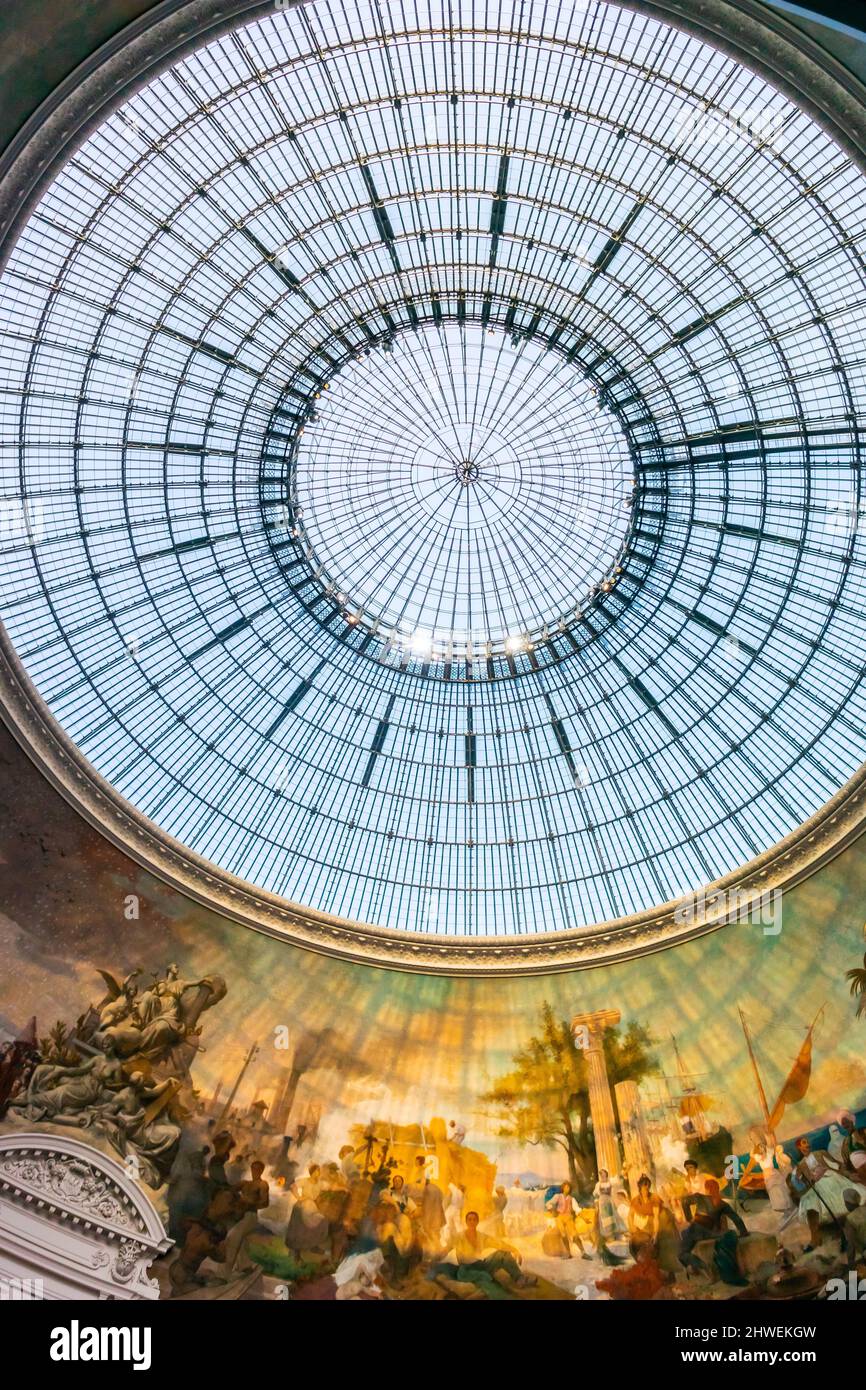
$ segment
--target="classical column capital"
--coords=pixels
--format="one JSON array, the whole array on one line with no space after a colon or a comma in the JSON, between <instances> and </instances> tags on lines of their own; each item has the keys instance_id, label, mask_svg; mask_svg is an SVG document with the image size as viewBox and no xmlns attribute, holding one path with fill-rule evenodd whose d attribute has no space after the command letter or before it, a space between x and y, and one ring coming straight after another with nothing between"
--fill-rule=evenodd
<instances>
[{"instance_id":1,"label":"classical column capital","mask_svg":"<svg viewBox=\"0 0 866 1390\"><path fill-rule=\"evenodd\" d=\"M617 1025L621 1019L621 1013L615 1009L603 1009L578 1014L573 1017L571 1024L572 1032L576 1031L578 1027L586 1027L593 1033L601 1034L608 1028Z\"/></svg>"}]
</instances>

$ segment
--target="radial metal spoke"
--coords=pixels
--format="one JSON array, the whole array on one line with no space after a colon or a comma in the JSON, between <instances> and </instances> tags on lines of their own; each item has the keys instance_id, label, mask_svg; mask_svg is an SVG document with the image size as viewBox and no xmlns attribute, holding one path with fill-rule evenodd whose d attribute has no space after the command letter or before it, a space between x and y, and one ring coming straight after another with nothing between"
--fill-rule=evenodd
<instances>
[{"instance_id":1,"label":"radial metal spoke","mask_svg":"<svg viewBox=\"0 0 866 1390\"><path fill-rule=\"evenodd\" d=\"M236 875L311 906L364 921L445 934L534 933L606 919L661 902L741 864L795 828L839 788L865 757L863 462L866 179L813 119L732 58L648 16L610 5L343 3L312 0L225 33L145 85L83 143L35 208L1 280L2 617L26 669L61 724L102 775L167 832Z\"/></svg>"}]
</instances>

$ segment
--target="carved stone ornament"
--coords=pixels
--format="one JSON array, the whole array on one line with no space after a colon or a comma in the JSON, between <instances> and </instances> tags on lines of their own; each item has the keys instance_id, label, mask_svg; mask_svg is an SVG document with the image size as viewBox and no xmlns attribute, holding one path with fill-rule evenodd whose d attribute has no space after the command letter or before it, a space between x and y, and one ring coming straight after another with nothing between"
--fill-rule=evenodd
<instances>
[{"instance_id":1,"label":"carved stone ornament","mask_svg":"<svg viewBox=\"0 0 866 1390\"><path fill-rule=\"evenodd\" d=\"M60 1298L158 1298L158 1283L146 1272L153 1260L168 1250L172 1243L151 1200L117 1160L77 1139L34 1133L0 1135L0 1279L37 1279L48 1297Z\"/></svg>"},{"instance_id":2,"label":"carved stone ornament","mask_svg":"<svg viewBox=\"0 0 866 1390\"><path fill-rule=\"evenodd\" d=\"M68 1213L136 1231L144 1229L143 1224L127 1197L90 1163L80 1158L49 1153L41 1155L12 1151L0 1154L0 1182L14 1184L23 1192L28 1192L43 1200L55 1201Z\"/></svg>"}]
</instances>

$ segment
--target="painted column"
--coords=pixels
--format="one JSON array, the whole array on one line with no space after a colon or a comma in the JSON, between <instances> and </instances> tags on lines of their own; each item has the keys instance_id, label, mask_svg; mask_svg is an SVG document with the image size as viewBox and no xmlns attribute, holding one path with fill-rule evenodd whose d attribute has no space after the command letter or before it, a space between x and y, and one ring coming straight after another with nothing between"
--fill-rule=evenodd
<instances>
[{"instance_id":1,"label":"painted column","mask_svg":"<svg viewBox=\"0 0 866 1390\"><path fill-rule=\"evenodd\" d=\"M612 1178L620 1172L620 1157L616 1131L614 1110L603 1047L604 1030L619 1023L621 1015L617 1010L600 1010L577 1015L572 1019L572 1030L576 1045L585 1053L587 1071L590 1107L598 1168L607 1170Z\"/></svg>"},{"instance_id":2,"label":"painted column","mask_svg":"<svg viewBox=\"0 0 866 1390\"><path fill-rule=\"evenodd\" d=\"M624 1163L622 1176L628 1180L629 1195L637 1196L637 1181L642 1174L653 1175L652 1156L637 1083L632 1079L615 1084L614 1090L620 1122Z\"/></svg>"}]
</instances>

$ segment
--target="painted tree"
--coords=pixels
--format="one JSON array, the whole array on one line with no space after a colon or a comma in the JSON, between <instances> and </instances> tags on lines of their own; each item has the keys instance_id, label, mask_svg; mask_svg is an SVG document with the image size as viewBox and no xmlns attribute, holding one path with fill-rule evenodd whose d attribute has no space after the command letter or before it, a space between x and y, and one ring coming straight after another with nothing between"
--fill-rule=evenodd
<instances>
[{"instance_id":1,"label":"painted tree","mask_svg":"<svg viewBox=\"0 0 866 1390\"><path fill-rule=\"evenodd\" d=\"M568 1022L556 1018L548 1002L542 1007L539 1031L513 1056L514 1068L498 1079L481 1099L499 1123L497 1134L519 1146L538 1146L561 1149L567 1161L569 1177L575 1188L585 1188L593 1183L597 1175L591 1121L586 1063L582 1050L576 1045ZM653 1040L642 1026L632 1021L625 1030L614 1028L605 1031L604 1046L610 1085L629 1079L638 1082L659 1066L649 1050Z\"/></svg>"},{"instance_id":2,"label":"painted tree","mask_svg":"<svg viewBox=\"0 0 866 1390\"><path fill-rule=\"evenodd\" d=\"M866 968L854 968L846 972L846 978L850 983L850 992L853 997L859 999L855 1016L860 1017L866 1012ZM864 967L866 967L866 954L864 954Z\"/></svg>"}]
</instances>

